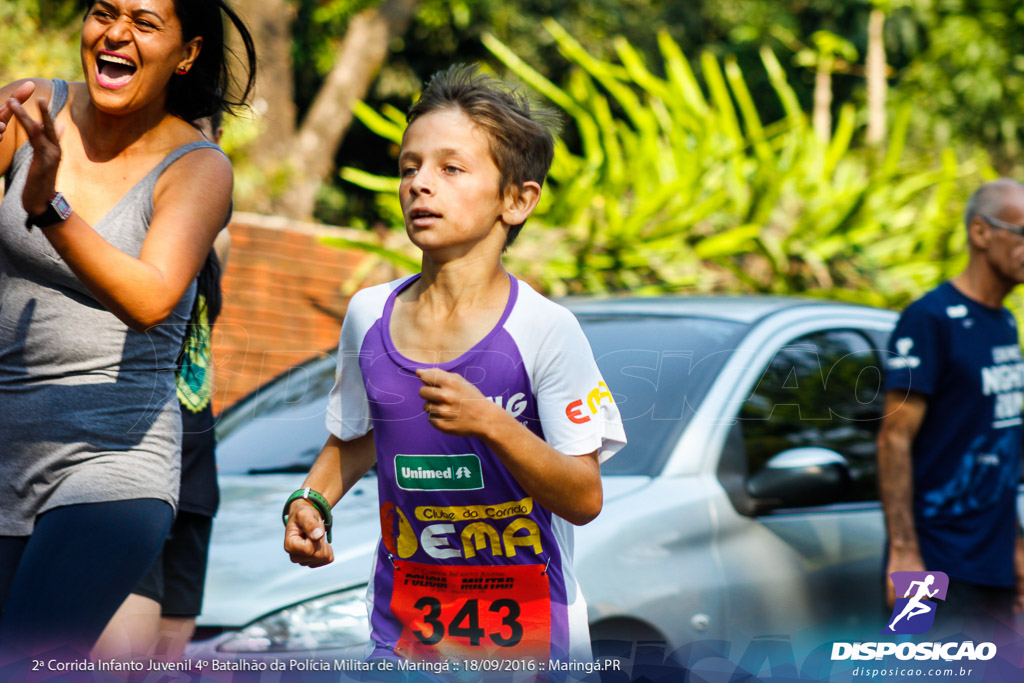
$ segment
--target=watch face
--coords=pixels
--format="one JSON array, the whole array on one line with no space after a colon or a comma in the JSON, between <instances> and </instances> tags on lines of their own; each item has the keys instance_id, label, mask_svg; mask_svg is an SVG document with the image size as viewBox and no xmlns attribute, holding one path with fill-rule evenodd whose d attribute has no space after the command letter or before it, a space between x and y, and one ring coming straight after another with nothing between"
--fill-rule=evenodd
<instances>
[{"instance_id":1,"label":"watch face","mask_svg":"<svg viewBox=\"0 0 1024 683\"><path fill-rule=\"evenodd\" d=\"M51 203L53 207L59 215L61 220L67 220L73 211L63 194L57 193Z\"/></svg>"}]
</instances>

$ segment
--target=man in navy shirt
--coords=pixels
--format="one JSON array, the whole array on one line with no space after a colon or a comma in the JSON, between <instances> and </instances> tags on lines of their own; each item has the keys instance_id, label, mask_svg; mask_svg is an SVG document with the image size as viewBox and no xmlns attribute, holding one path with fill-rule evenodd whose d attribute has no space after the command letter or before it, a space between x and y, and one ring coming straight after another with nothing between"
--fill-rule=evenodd
<instances>
[{"instance_id":1,"label":"man in navy shirt","mask_svg":"<svg viewBox=\"0 0 1024 683\"><path fill-rule=\"evenodd\" d=\"M1007 178L984 184L970 199L965 217L969 244L969 263L963 272L911 304L903 313L892 336L886 367L886 411L879 437L879 480L888 533L888 571L943 571L950 577L950 587L940 614L969 618L985 613L1005 618L1024 609L1024 553L1016 510L1016 493L1021 457L1024 368L1016 322L1002 302L1012 289L1024 281L1024 185ZM887 580L889 605L894 603L893 583Z\"/></svg>"}]
</instances>

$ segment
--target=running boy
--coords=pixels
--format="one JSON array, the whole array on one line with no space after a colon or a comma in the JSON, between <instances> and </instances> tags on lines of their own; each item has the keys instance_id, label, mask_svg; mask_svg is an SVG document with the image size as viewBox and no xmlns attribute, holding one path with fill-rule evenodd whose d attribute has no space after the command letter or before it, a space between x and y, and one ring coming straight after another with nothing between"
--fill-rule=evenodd
<instances>
[{"instance_id":1,"label":"running boy","mask_svg":"<svg viewBox=\"0 0 1024 683\"><path fill-rule=\"evenodd\" d=\"M526 98L470 67L456 66L435 75L410 113L400 153L400 198L408 236L422 252L421 274L361 291L352 298L341 333L337 380L328 400L327 425L331 434L303 486L286 503L285 549L294 562L313 567L331 563L330 508L377 463L382 534L368 591L374 657L437 660L449 657L534 659L590 657L586 608L572 570L572 527L594 520L603 505L599 463L625 445L620 417L575 317L504 271L500 257L536 206L553 156L553 135Z\"/></svg>"}]
</instances>

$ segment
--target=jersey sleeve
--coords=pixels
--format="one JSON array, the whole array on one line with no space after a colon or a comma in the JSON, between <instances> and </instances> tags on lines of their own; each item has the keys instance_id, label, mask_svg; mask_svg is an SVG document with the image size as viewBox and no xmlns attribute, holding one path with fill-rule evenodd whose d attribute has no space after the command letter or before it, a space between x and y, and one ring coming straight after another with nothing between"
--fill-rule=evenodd
<instances>
[{"instance_id":1,"label":"jersey sleeve","mask_svg":"<svg viewBox=\"0 0 1024 683\"><path fill-rule=\"evenodd\" d=\"M885 390L908 390L931 396L937 387L943 340L940 321L929 309L918 302L907 308L899 320L890 340L885 362Z\"/></svg>"},{"instance_id":2,"label":"jersey sleeve","mask_svg":"<svg viewBox=\"0 0 1024 683\"><path fill-rule=\"evenodd\" d=\"M600 463L606 461L626 444L626 438L620 415L611 390L605 382L599 370L589 343L576 319L568 310L558 307L559 313L549 328L536 360L535 383L539 416L546 441L555 449L569 455L583 455L597 451Z\"/></svg>"},{"instance_id":3,"label":"jersey sleeve","mask_svg":"<svg viewBox=\"0 0 1024 683\"><path fill-rule=\"evenodd\" d=\"M359 292L352 298L342 326L339 342L335 382L329 394L326 415L326 425L329 432L344 441L352 440L368 433L372 426L368 399L359 362L362 343L366 333L365 316L360 309L364 299Z\"/></svg>"}]
</instances>

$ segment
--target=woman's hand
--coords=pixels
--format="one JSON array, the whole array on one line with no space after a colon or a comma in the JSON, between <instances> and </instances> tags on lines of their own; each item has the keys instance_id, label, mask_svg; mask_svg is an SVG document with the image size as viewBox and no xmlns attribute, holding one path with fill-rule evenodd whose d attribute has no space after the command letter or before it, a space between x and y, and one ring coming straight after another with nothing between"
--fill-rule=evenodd
<instances>
[{"instance_id":1,"label":"woman's hand","mask_svg":"<svg viewBox=\"0 0 1024 683\"><path fill-rule=\"evenodd\" d=\"M27 134L34 153L27 177L22 199L23 206L30 216L37 216L45 212L48 204L55 191L55 181L61 158L61 150L59 140L59 133L49 112L47 101L41 97L38 101L41 121L37 121L31 118L16 97L11 97L5 105L12 111Z\"/></svg>"},{"instance_id":2,"label":"woman's hand","mask_svg":"<svg viewBox=\"0 0 1024 683\"><path fill-rule=\"evenodd\" d=\"M17 87L8 99L12 99L19 103L25 103L35 90L35 84L28 80ZM3 140L8 128L8 124L14 113L14 111L6 101L0 108L0 141Z\"/></svg>"}]
</instances>

